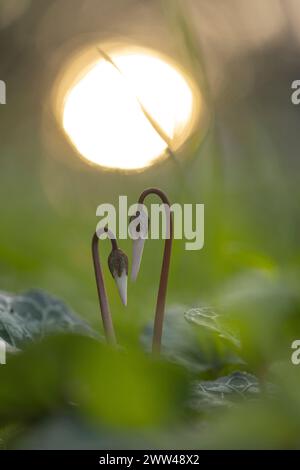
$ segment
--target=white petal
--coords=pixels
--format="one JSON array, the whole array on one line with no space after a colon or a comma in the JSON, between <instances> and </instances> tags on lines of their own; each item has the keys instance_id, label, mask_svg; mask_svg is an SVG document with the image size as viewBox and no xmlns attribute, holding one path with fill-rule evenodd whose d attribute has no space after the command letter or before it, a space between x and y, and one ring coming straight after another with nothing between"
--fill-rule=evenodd
<instances>
[{"instance_id":1,"label":"white petal","mask_svg":"<svg viewBox=\"0 0 300 470\"><path fill-rule=\"evenodd\" d=\"M124 270L120 277L117 273L114 277L122 302L126 307L127 303L127 281L128 277L125 271Z\"/></svg>"},{"instance_id":2,"label":"white petal","mask_svg":"<svg viewBox=\"0 0 300 470\"><path fill-rule=\"evenodd\" d=\"M134 282L135 281L138 275L140 268L141 261L145 242L145 239L139 238L140 239L133 240L133 252L132 261L131 278Z\"/></svg>"}]
</instances>

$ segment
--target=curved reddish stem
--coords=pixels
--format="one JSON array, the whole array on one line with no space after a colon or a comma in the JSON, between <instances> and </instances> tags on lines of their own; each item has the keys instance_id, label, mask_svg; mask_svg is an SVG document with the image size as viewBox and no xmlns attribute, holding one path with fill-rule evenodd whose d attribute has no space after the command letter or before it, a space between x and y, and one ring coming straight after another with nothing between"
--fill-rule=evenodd
<instances>
[{"instance_id":1,"label":"curved reddish stem","mask_svg":"<svg viewBox=\"0 0 300 470\"><path fill-rule=\"evenodd\" d=\"M95 232L92 239L92 254L95 273L96 282L101 313L102 319L105 335L107 342L112 344L116 344L116 338L107 296L104 281L99 255L98 246L99 238ZM118 249L116 239L111 238L112 249Z\"/></svg>"},{"instance_id":2,"label":"curved reddish stem","mask_svg":"<svg viewBox=\"0 0 300 470\"><path fill-rule=\"evenodd\" d=\"M152 352L160 353L165 309L166 298L168 282L169 270L173 237L173 219L171 211L166 215L169 215L169 231L168 236L165 241L163 260L161 271L159 287L157 298L156 308L153 333ZM162 202L170 207L170 203L166 195L162 190L155 188L148 188L139 196L139 202L141 205L149 194L156 194L162 201Z\"/></svg>"}]
</instances>

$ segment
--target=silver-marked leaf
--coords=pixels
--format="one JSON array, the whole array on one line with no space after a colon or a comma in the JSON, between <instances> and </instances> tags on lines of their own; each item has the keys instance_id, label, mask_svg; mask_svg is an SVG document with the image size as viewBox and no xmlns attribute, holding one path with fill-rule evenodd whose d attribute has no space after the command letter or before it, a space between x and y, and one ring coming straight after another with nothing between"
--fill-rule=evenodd
<instances>
[{"instance_id":1,"label":"silver-marked leaf","mask_svg":"<svg viewBox=\"0 0 300 470\"><path fill-rule=\"evenodd\" d=\"M184 313L187 308L181 305L176 305L167 310L163 327L162 344L162 355L167 359L183 366L194 373L218 372L222 371L226 373L230 367L245 364L231 348L225 347L221 350L217 348L214 341L209 341L204 343L197 333L197 329L194 328L186 321ZM142 341L148 351L150 350L153 331L153 324L151 323L145 329L142 337Z\"/></svg>"},{"instance_id":2,"label":"silver-marked leaf","mask_svg":"<svg viewBox=\"0 0 300 470\"><path fill-rule=\"evenodd\" d=\"M63 302L47 293L40 290L31 290L22 294L18 295L2 292L0 292L0 338L10 345L15 348L20 348L24 343L41 339L47 335L52 333L67 332L72 332L96 337L96 334L87 323L76 316Z\"/></svg>"},{"instance_id":3,"label":"silver-marked leaf","mask_svg":"<svg viewBox=\"0 0 300 470\"><path fill-rule=\"evenodd\" d=\"M241 347L240 339L238 337L237 333L232 331L232 329L227 325L226 325L223 317L215 312L211 307L202 307L198 308L193 308L185 312L184 316L187 321L193 324L200 326L209 330L212 332L216 333L219 337L229 341L237 348Z\"/></svg>"},{"instance_id":4,"label":"silver-marked leaf","mask_svg":"<svg viewBox=\"0 0 300 470\"><path fill-rule=\"evenodd\" d=\"M212 381L204 381L198 382L193 386L192 397L190 404L192 408L201 411L221 407L230 407L239 401L257 399L260 397L261 389L257 378L253 375L246 372L236 371L231 374Z\"/></svg>"},{"instance_id":5,"label":"silver-marked leaf","mask_svg":"<svg viewBox=\"0 0 300 470\"><path fill-rule=\"evenodd\" d=\"M194 331L186 322L183 314L184 310L184 306L176 305L167 310L164 323L162 341L162 355L170 361L181 365L193 372L202 372L208 369L205 360L198 346L197 338ZM153 323L147 325L142 334L142 342L146 350L150 352L153 332Z\"/></svg>"}]
</instances>

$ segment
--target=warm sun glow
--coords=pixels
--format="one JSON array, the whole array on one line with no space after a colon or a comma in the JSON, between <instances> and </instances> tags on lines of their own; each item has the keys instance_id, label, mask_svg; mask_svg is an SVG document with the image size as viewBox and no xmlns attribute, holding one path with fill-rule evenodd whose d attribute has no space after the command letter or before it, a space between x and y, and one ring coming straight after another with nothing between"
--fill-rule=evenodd
<instances>
[{"instance_id":1,"label":"warm sun glow","mask_svg":"<svg viewBox=\"0 0 300 470\"><path fill-rule=\"evenodd\" d=\"M114 65L101 57L74 86L66 95L63 112L63 126L71 141L82 156L93 163L106 167L120 169L140 169L148 166L164 154L167 144L155 129L153 122L157 123L174 145L183 142L189 132L194 111L194 99L193 92L188 82L179 71L160 57L150 53L125 52L111 54ZM152 125L141 108L153 119Z\"/></svg>"}]
</instances>

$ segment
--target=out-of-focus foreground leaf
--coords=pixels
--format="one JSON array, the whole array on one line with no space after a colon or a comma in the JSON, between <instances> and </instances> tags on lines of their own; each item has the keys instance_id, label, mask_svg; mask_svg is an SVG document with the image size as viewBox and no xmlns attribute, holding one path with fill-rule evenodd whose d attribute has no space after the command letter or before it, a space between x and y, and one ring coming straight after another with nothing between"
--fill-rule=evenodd
<instances>
[{"instance_id":1,"label":"out-of-focus foreground leaf","mask_svg":"<svg viewBox=\"0 0 300 470\"><path fill-rule=\"evenodd\" d=\"M22 353L9 358L8 364L0 369L0 425L13 422L27 422L76 403L78 412L95 422L118 427L135 428L161 425L177 419L182 415L183 405L187 392L186 376L178 366L155 360L141 352L116 350L87 337L62 335L50 337L38 343L29 345Z\"/></svg>"}]
</instances>

